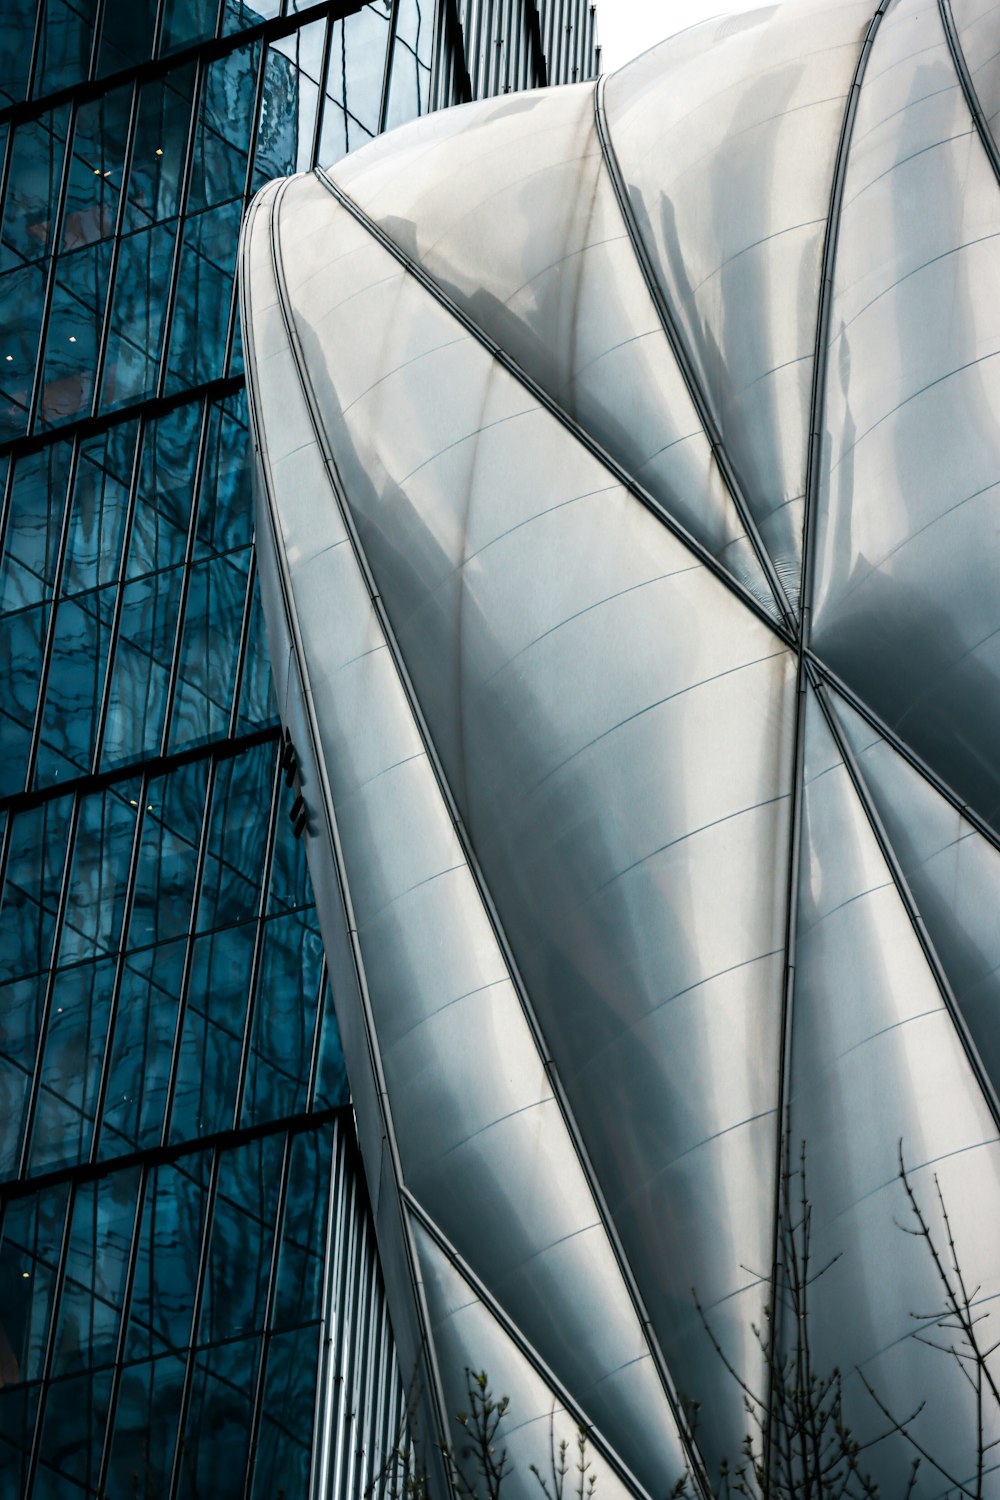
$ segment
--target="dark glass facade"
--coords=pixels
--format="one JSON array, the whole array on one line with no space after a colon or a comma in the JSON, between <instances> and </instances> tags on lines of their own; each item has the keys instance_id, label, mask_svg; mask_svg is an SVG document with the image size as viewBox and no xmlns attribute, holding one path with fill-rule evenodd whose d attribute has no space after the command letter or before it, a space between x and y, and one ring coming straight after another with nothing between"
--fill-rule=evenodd
<instances>
[{"instance_id":1,"label":"dark glass facade","mask_svg":"<svg viewBox=\"0 0 1000 1500\"><path fill-rule=\"evenodd\" d=\"M489 17L424 0L307 4L273 0L10 0L0 22L0 1373L0 1498L361 1495L399 1422L400 1390L353 1140L342 1054L302 844L294 826L295 773L280 736L262 633L253 551L249 442L234 278L239 227L251 195L268 179L336 160L383 129L455 99L546 81L545 30L565 35L567 5L508 4ZM592 7L575 5L582 43L559 64L564 76L594 63ZM478 60L492 35L495 67L487 76Z\"/></svg>"}]
</instances>

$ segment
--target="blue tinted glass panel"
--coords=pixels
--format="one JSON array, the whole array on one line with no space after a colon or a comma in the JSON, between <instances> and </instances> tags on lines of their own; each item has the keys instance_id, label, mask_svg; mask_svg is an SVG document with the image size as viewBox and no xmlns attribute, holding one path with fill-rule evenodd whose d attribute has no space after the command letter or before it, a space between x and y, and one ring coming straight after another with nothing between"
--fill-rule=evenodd
<instances>
[{"instance_id":1,"label":"blue tinted glass panel","mask_svg":"<svg viewBox=\"0 0 1000 1500\"><path fill-rule=\"evenodd\" d=\"M211 38L216 34L218 14L218 0L165 0L161 25L159 52L161 56Z\"/></svg>"},{"instance_id":2,"label":"blue tinted glass panel","mask_svg":"<svg viewBox=\"0 0 1000 1500\"><path fill-rule=\"evenodd\" d=\"M224 369L238 234L244 205L241 197L195 215L186 222L168 356L167 392L174 392L220 377Z\"/></svg>"},{"instance_id":3,"label":"blue tinted glass panel","mask_svg":"<svg viewBox=\"0 0 1000 1500\"><path fill-rule=\"evenodd\" d=\"M55 427L89 412L104 313L111 256L111 242L104 240L61 255L56 264L54 290L43 359L37 421L41 426Z\"/></svg>"},{"instance_id":4,"label":"blue tinted glass panel","mask_svg":"<svg viewBox=\"0 0 1000 1500\"><path fill-rule=\"evenodd\" d=\"M189 929L206 788L207 764L203 760L181 768L167 776L151 780L148 785L128 938L128 948L137 948L175 938Z\"/></svg>"},{"instance_id":5,"label":"blue tinted glass panel","mask_svg":"<svg viewBox=\"0 0 1000 1500\"><path fill-rule=\"evenodd\" d=\"M164 1493L172 1466L185 1370L185 1361L175 1356L166 1356L155 1361L126 1367L123 1372L116 1411L108 1474L107 1495L129 1497L136 1494L147 1500L155 1500Z\"/></svg>"},{"instance_id":6,"label":"blue tinted glass panel","mask_svg":"<svg viewBox=\"0 0 1000 1500\"><path fill-rule=\"evenodd\" d=\"M261 44L256 42L239 48L210 64L203 76L188 202L189 213L244 198Z\"/></svg>"},{"instance_id":7,"label":"blue tinted glass panel","mask_svg":"<svg viewBox=\"0 0 1000 1500\"><path fill-rule=\"evenodd\" d=\"M102 1160L132 1150L156 1145L161 1140L187 943L179 941L130 955L123 965L120 999L112 1043L108 1085L99 1149Z\"/></svg>"},{"instance_id":8,"label":"blue tinted glass panel","mask_svg":"<svg viewBox=\"0 0 1000 1500\"><path fill-rule=\"evenodd\" d=\"M255 575L251 596L247 641L240 692L237 731L238 735L278 723L277 707L267 653L267 646L258 583Z\"/></svg>"},{"instance_id":9,"label":"blue tinted glass panel","mask_svg":"<svg viewBox=\"0 0 1000 1500\"><path fill-rule=\"evenodd\" d=\"M305 1107L317 1014L323 953L314 908L274 919L264 924L255 1009L252 1022L246 1091L243 1108L244 1125L296 1113Z\"/></svg>"},{"instance_id":10,"label":"blue tinted glass panel","mask_svg":"<svg viewBox=\"0 0 1000 1500\"><path fill-rule=\"evenodd\" d=\"M305 1132L292 1139L289 1172L271 1326L277 1332L317 1320L321 1314L323 1259L323 1238L317 1227L325 1223L331 1166L332 1126L322 1130Z\"/></svg>"},{"instance_id":11,"label":"blue tinted glass panel","mask_svg":"<svg viewBox=\"0 0 1000 1500\"><path fill-rule=\"evenodd\" d=\"M137 428L134 422L110 428L106 434L81 444L68 525L67 548L62 583L63 595L72 595L116 581L119 574L133 464Z\"/></svg>"},{"instance_id":12,"label":"blue tinted glass panel","mask_svg":"<svg viewBox=\"0 0 1000 1500\"><path fill-rule=\"evenodd\" d=\"M60 245L62 251L72 251L111 237L114 233L124 176L126 146L133 90L127 87L106 93L79 108L74 127Z\"/></svg>"},{"instance_id":13,"label":"blue tinted glass panel","mask_svg":"<svg viewBox=\"0 0 1000 1500\"><path fill-rule=\"evenodd\" d=\"M9 145L9 175L0 228L0 266L3 270L44 259L50 254L53 243L69 113L68 106L62 106L38 119L21 123L14 128Z\"/></svg>"},{"instance_id":14,"label":"blue tinted glass panel","mask_svg":"<svg viewBox=\"0 0 1000 1500\"><path fill-rule=\"evenodd\" d=\"M127 233L175 219L181 208L180 197L185 155L190 127L195 74L192 66L176 69L165 77L144 84L140 90L138 112L129 173L123 229ZM161 295L167 292L163 285Z\"/></svg>"},{"instance_id":15,"label":"blue tinted glass panel","mask_svg":"<svg viewBox=\"0 0 1000 1500\"><path fill-rule=\"evenodd\" d=\"M219 1181L206 1282L197 1341L201 1346L261 1332L263 1327L284 1142L284 1137L270 1136L221 1154Z\"/></svg>"},{"instance_id":16,"label":"blue tinted glass panel","mask_svg":"<svg viewBox=\"0 0 1000 1500\"><path fill-rule=\"evenodd\" d=\"M224 553L251 544L253 531L252 473L250 459L250 440L247 422L245 392L210 407L195 540L195 557Z\"/></svg>"},{"instance_id":17,"label":"blue tinted glass panel","mask_svg":"<svg viewBox=\"0 0 1000 1500\"><path fill-rule=\"evenodd\" d=\"M163 223L124 237L120 243L107 352L100 403L104 409L115 409L156 395L167 307L166 290L170 282L177 227L172 223Z\"/></svg>"},{"instance_id":18,"label":"blue tinted glass panel","mask_svg":"<svg viewBox=\"0 0 1000 1500\"><path fill-rule=\"evenodd\" d=\"M11 1384L39 1379L42 1372L53 1302L54 1286L69 1189L63 1185L27 1198L11 1201L5 1208L0 1255L2 1270L2 1293L0 1297L0 1317L9 1351L7 1358L12 1374Z\"/></svg>"},{"instance_id":19,"label":"blue tinted glass panel","mask_svg":"<svg viewBox=\"0 0 1000 1500\"><path fill-rule=\"evenodd\" d=\"M40 1073L39 1093L29 1155L29 1173L37 1173L87 1160L90 1151L117 966L112 959L64 970L55 977Z\"/></svg>"},{"instance_id":20,"label":"blue tinted glass panel","mask_svg":"<svg viewBox=\"0 0 1000 1500\"><path fill-rule=\"evenodd\" d=\"M46 995L45 975L36 975L0 986L0 1014L3 1018L0 1034L0 1174L4 1179L18 1174Z\"/></svg>"},{"instance_id":21,"label":"blue tinted glass panel","mask_svg":"<svg viewBox=\"0 0 1000 1500\"><path fill-rule=\"evenodd\" d=\"M247 577L250 555L248 547L235 554L195 564L190 568L176 695L170 730L170 750L181 750L227 734L236 689L240 642L247 597Z\"/></svg>"},{"instance_id":22,"label":"blue tinted glass panel","mask_svg":"<svg viewBox=\"0 0 1000 1500\"><path fill-rule=\"evenodd\" d=\"M310 169L320 91L326 23L316 22L272 43L266 56L261 111L255 148L253 184L255 189L272 178Z\"/></svg>"},{"instance_id":23,"label":"blue tinted glass panel","mask_svg":"<svg viewBox=\"0 0 1000 1500\"><path fill-rule=\"evenodd\" d=\"M9 855L0 911L0 981L37 972L47 967L50 955L73 800L63 796L11 818Z\"/></svg>"},{"instance_id":24,"label":"blue tinted glass panel","mask_svg":"<svg viewBox=\"0 0 1000 1500\"><path fill-rule=\"evenodd\" d=\"M90 771L99 720L117 589L113 586L59 601L50 650L50 660L40 732L35 784L44 786Z\"/></svg>"},{"instance_id":25,"label":"blue tinted glass panel","mask_svg":"<svg viewBox=\"0 0 1000 1500\"><path fill-rule=\"evenodd\" d=\"M39 45L33 89L34 97L41 97L88 78L98 0L42 0Z\"/></svg>"},{"instance_id":26,"label":"blue tinted glass panel","mask_svg":"<svg viewBox=\"0 0 1000 1500\"><path fill-rule=\"evenodd\" d=\"M140 1177L139 1168L111 1173L97 1182L80 1184L73 1203L69 1247L60 1301L53 1361L53 1375L58 1376L113 1363L117 1343Z\"/></svg>"},{"instance_id":27,"label":"blue tinted glass panel","mask_svg":"<svg viewBox=\"0 0 1000 1500\"><path fill-rule=\"evenodd\" d=\"M317 1073L312 1108L319 1109L341 1106L349 1102L350 1094L344 1058L330 985L324 982L322 996L322 1013Z\"/></svg>"},{"instance_id":28,"label":"blue tinted glass panel","mask_svg":"<svg viewBox=\"0 0 1000 1500\"><path fill-rule=\"evenodd\" d=\"M3 674L5 691L0 706L0 795L12 794L24 788L50 611L48 606L42 605L0 619L0 670Z\"/></svg>"},{"instance_id":29,"label":"blue tinted glass panel","mask_svg":"<svg viewBox=\"0 0 1000 1500\"><path fill-rule=\"evenodd\" d=\"M195 1153L174 1164L152 1168L147 1181L125 1351L126 1362L149 1360L169 1350L185 1349L191 1338L196 1280L207 1201L209 1170L209 1153Z\"/></svg>"},{"instance_id":30,"label":"blue tinted glass panel","mask_svg":"<svg viewBox=\"0 0 1000 1500\"><path fill-rule=\"evenodd\" d=\"M10 0L5 9L3 26L0 30L0 102L4 105L23 99L27 89L35 25L36 0Z\"/></svg>"},{"instance_id":31,"label":"blue tinted glass panel","mask_svg":"<svg viewBox=\"0 0 1000 1500\"><path fill-rule=\"evenodd\" d=\"M53 585L72 447L63 441L17 459L11 484L10 507L0 566L0 611L6 612L50 598Z\"/></svg>"},{"instance_id":32,"label":"blue tinted glass panel","mask_svg":"<svg viewBox=\"0 0 1000 1500\"><path fill-rule=\"evenodd\" d=\"M40 332L46 281L46 267L42 265L24 265L0 273L0 418L0 442L22 435L27 425Z\"/></svg>"},{"instance_id":33,"label":"blue tinted glass panel","mask_svg":"<svg viewBox=\"0 0 1000 1500\"><path fill-rule=\"evenodd\" d=\"M54 1381L45 1392L39 1463L32 1489L32 1500L68 1500L68 1496L90 1497L97 1481L111 1394L112 1370L106 1369Z\"/></svg>"},{"instance_id":34,"label":"blue tinted glass panel","mask_svg":"<svg viewBox=\"0 0 1000 1500\"><path fill-rule=\"evenodd\" d=\"M108 716L101 759L104 767L114 767L159 752L164 722L183 572L180 567L131 581L123 586L120 622L110 686Z\"/></svg>"},{"instance_id":35,"label":"blue tinted glass panel","mask_svg":"<svg viewBox=\"0 0 1000 1500\"><path fill-rule=\"evenodd\" d=\"M178 1500L196 1500L210 1492L215 1500L242 1500L248 1459L253 1403L261 1341L252 1339L205 1350L196 1357L190 1410L184 1438L185 1458L178 1490Z\"/></svg>"},{"instance_id":36,"label":"blue tinted glass panel","mask_svg":"<svg viewBox=\"0 0 1000 1500\"><path fill-rule=\"evenodd\" d=\"M104 77L151 58L157 6L155 0L113 0L104 9L98 58L98 76Z\"/></svg>"},{"instance_id":37,"label":"blue tinted glass panel","mask_svg":"<svg viewBox=\"0 0 1000 1500\"><path fill-rule=\"evenodd\" d=\"M170 1132L172 1141L187 1141L207 1133L232 1128L250 985L256 928L249 924L200 937L195 941L183 1027L176 1090Z\"/></svg>"},{"instance_id":38,"label":"blue tinted glass panel","mask_svg":"<svg viewBox=\"0 0 1000 1500\"><path fill-rule=\"evenodd\" d=\"M201 931L254 920L258 914L265 853L267 820L270 807L276 745L266 744L219 762L212 799L209 842L196 923Z\"/></svg>"},{"instance_id":39,"label":"blue tinted glass panel","mask_svg":"<svg viewBox=\"0 0 1000 1500\"><path fill-rule=\"evenodd\" d=\"M139 478L127 569L128 577L135 577L181 564L185 555L202 413L201 402L179 406L167 415L149 423L144 432Z\"/></svg>"},{"instance_id":40,"label":"blue tinted glass panel","mask_svg":"<svg viewBox=\"0 0 1000 1500\"><path fill-rule=\"evenodd\" d=\"M282 1493L290 1497L305 1494L308 1488L320 1329L314 1324L289 1333L273 1336L268 1342L260 1425L251 1492L252 1500L270 1500Z\"/></svg>"},{"instance_id":41,"label":"blue tinted glass panel","mask_svg":"<svg viewBox=\"0 0 1000 1500\"><path fill-rule=\"evenodd\" d=\"M105 792L82 798L67 894L67 902L59 950L59 963L63 965L113 952L118 948L129 866L141 794L141 782L120 783Z\"/></svg>"}]
</instances>

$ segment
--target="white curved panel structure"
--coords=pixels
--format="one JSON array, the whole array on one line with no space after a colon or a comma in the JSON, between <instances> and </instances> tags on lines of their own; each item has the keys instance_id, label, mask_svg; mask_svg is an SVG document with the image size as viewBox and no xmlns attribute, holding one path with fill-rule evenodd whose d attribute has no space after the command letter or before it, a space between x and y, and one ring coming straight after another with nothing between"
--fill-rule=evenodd
<instances>
[{"instance_id":1,"label":"white curved panel structure","mask_svg":"<svg viewBox=\"0 0 1000 1500\"><path fill-rule=\"evenodd\" d=\"M819 1368L861 1371L897 1413L920 1406L910 1434L935 1453L914 1493L937 1495L942 1471L962 1478L975 1427L957 1369L911 1336L940 1293L929 1257L900 1233L899 1142L922 1200L939 1177L978 1298L1000 1293L998 815L1000 421L991 383L1000 342L1000 198L984 33L999 9L920 0L786 2L674 37L607 81L453 109L381 138L334 169L265 188L243 231L243 314L258 458L258 556L280 710L299 760L308 842L402 1363L411 1360L432 1433L445 1437L471 1365L513 1397L506 1435L526 1495L547 1455L551 1412L590 1431L602 1495L662 1496L686 1470L706 1494L722 1458L738 1458L747 1422L736 1374L766 1398L770 1367L753 1332L780 1291L781 1180L805 1143L815 1256L835 1265L813 1288L810 1333ZM907 1471L910 1448L900 1435L872 1449L871 1472L888 1483ZM853 1375L845 1395L861 1442L885 1423ZM783 1316L774 1350L793 1350L794 1322Z\"/></svg>"}]
</instances>

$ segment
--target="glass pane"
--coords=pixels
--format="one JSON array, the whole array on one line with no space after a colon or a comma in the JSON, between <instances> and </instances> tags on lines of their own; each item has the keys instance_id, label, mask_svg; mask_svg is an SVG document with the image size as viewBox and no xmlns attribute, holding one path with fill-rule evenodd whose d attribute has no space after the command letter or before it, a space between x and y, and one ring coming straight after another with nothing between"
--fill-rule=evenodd
<instances>
[{"instance_id":1,"label":"glass pane","mask_svg":"<svg viewBox=\"0 0 1000 1500\"><path fill-rule=\"evenodd\" d=\"M178 288L169 344L167 390L172 393L220 377L223 372L238 236L243 211L241 197L196 215L186 222L178 279Z\"/></svg>"},{"instance_id":2,"label":"glass pane","mask_svg":"<svg viewBox=\"0 0 1000 1500\"><path fill-rule=\"evenodd\" d=\"M323 1243L315 1228L325 1222L331 1165L332 1126L321 1130L302 1133L293 1139L271 1328L275 1330L288 1329L318 1319L321 1314L323 1262Z\"/></svg>"},{"instance_id":3,"label":"glass pane","mask_svg":"<svg viewBox=\"0 0 1000 1500\"><path fill-rule=\"evenodd\" d=\"M190 1141L201 1135L232 1128L254 948L255 926L248 924L202 936L195 941L181 1043L176 1090L169 1135L173 1141Z\"/></svg>"},{"instance_id":4,"label":"glass pane","mask_svg":"<svg viewBox=\"0 0 1000 1500\"><path fill-rule=\"evenodd\" d=\"M184 1349L190 1341L194 1296L206 1205L211 1154L204 1152L183 1157L175 1164L152 1169L146 1190L125 1354L127 1362L152 1358L166 1351Z\"/></svg>"},{"instance_id":5,"label":"glass pane","mask_svg":"<svg viewBox=\"0 0 1000 1500\"><path fill-rule=\"evenodd\" d=\"M102 408L113 409L151 397L156 394L176 234L176 224L166 223L125 237L120 242L107 355L101 397Z\"/></svg>"},{"instance_id":6,"label":"glass pane","mask_svg":"<svg viewBox=\"0 0 1000 1500\"><path fill-rule=\"evenodd\" d=\"M59 952L60 966L117 950L129 867L141 792L141 782L127 782L81 800Z\"/></svg>"},{"instance_id":7,"label":"glass pane","mask_svg":"<svg viewBox=\"0 0 1000 1500\"><path fill-rule=\"evenodd\" d=\"M252 1028L243 1122L248 1124L298 1113L305 1107L323 956L323 950L314 908L298 914L276 918L265 924Z\"/></svg>"},{"instance_id":8,"label":"glass pane","mask_svg":"<svg viewBox=\"0 0 1000 1500\"><path fill-rule=\"evenodd\" d=\"M109 0L104 9L97 71L99 77L104 77L149 59L152 55L152 45L157 6L155 0Z\"/></svg>"},{"instance_id":9,"label":"glass pane","mask_svg":"<svg viewBox=\"0 0 1000 1500\"><path fill-rule=\"evenodd\" d=\"M330 986L324 981L322 989L322 1016L317 1078L311 1107L318 1109L341 1106L349 1102L350 1095L342 1046Z\"/></svg>"},{"instance_id":10,"label":"glass pane","mask_svg":"<svg viewBox=\"0 0 1000 1500\"><path fill-rule=\"evenodd\" d=\"M290 36L276 41L269 47L266 59L261 112L255 151L253 187L257 188L272 178L310 169L312 165L312 150L319 96L326 23L321 21L302 27Z\"/></svg>"},{"instance_id":11,"label":"glass pane","mask_svg":"<svg viewBox=\"0 0 1000 1500\"><path fill-rule=\"evenodd\" d=\"M116 971L114 959L64 970L55 980L41 1069L38 1102L29 1155L29 1172L36 1173L87 1160L90 1149Z\"/></svg>"},{"instance_id":12,"label":"glass pane","mask_svg":"<svg viewBox=\"0 0 1000 1500\"><path fill-rule=\"evenodd\" d=\"M40 98L88 78L93 39L93 32L98 0L42 0L38 59L32 93ZM5 14L4 31L9 25Z\"/></svg>"},{"instance_id":13,"label":"glass pane","mask_svg":"<svg viewBox=\"0 0 1000 1500\"><path fill-rule=\"evenodd\" d=\"M101 705L117 588L113 586L60 601L56 613L34 783L43 787L91 770Z\"/></svg>"},{"instance_id":14,"label":"glass pane","mask_svg":"<svg viewBox=\"0 0 1000 1500\"><path fill-rule=\"evenodd\" d=\"M124 584L119 634L116 645L102 760L106 768L158 753L162 733L183 570L175 568Z\"/></svg>"},{"instance_id":15,"label":"glass pane","mask_svg":"<svg viewBox=\"0 0 1000 1500\"><path fill-rule=\"evenodd\" d=\"M267 744L219 762L212 800L210 836L196 923L199 931L253 921L258 914L276 746Z\"/></svg>"},{"instance_id":16,"label":"glass pane","mask_svg":"<svg viewBox=\"0 0 1000 1500\"><path fill-rule=\"evenodd\" d=\"M0 267L5 268L43 259L51 253L69 114L68 107L63 106L37 119L15 126L11 140L8 184L0 231Z\"/></svg>"},{"instance_id":17,"label":"glass pane","mask_svg":"<svg viewBox=\"0 0 1000 1500\"><path fill-rule=\"evenodd\" d=\"M128 86L103 95L79 109L75 121L62 229L61 251L70 251L110 238L114 232L124 174L125 154L133 90Z\"/></svg>"},{"instance_id":18,"label":"glass pane","mask_svg":"<svg viewBox=\"0 0 1000 1500\"><path fill-rule=\"evenodd\" d=\"M0 442L22 435L26 428L39 340L46 280L45 264L22 266L0 274L0 406Z\"/></svg>"},{"instance_id":19,"label":"glass pane","mask_svg":"<svg viewBox=\"0 0 1000 1500\"><path fill-rule=\"evenodd\" d=\"M44 974L0 986L0 1013L3 1017L3 1028L0 1034L0 1173L5 1179L18 1176L24 1132L44 1009L46 982Z\"/></svg>"},{"instance_id":20,"label":"glass pane","mask_svg":"<svg viewBox=\"0 0 1000 1500\"><path fill-rule=\"evenodd\" d=\"M270 669L258 580L255 574L250 604L250 616L237 723L237 733L241 734L278 723L277 707Z\"/></svg>"},{"instance_id":21,"label":"glass pane","mask_svg":"<svg viewBox=\"0 0 1000 1500\"><path fill-rule=\"evenodd\" d=\"M67 1500L71 1496L90 1496L97 1481L111 1393L112 1371L107 1369L55 1381L46 1390L39 1463L31 1493L34 1500Z\"/></svg>"},{"instance_id":22,"label":"glass pane","mask_svg":"<svg viewBox=\"0 0 1000 1500\"><path fill-rule=\"evenodd\" d=\"M3 674L4 690L0 712L0 794L7 795L24 789L49 615L49 606L41 605L0 619L0 670Z\"/></svg>"},{"instance_id":23,"label":"glass pane","mask_svg":"<svg viewBox=\"0 0 1000 1500\"><path fill-rule=\"evenodd\" d=\"M0 981L40 971L48 966L73 799L62 796L12 818L7 869L0 908Z\"/></svg>"},{"instance_id":24,"label":"glass pane","mask_svg":"<svg viewBox=\"0 0 1000 1500\"><path fill-rule=\"evenodd\" d=\"M62 525L71 448L66 442L60 442L19 458L15 467L10 499L10 508L0 567L0 612L7 612L51 597L59 538Z\"/></svg>"},{"instance_id":25,"label":"glass pane","mask_svg":"<svg viewBox=\"0 0 1000 1500\"><path fill-rule=\"evenodd\" d=\"M136 577L154 570L162 570L182 562L185 554L202 411L201 402L181 406L149 424L144 432L140 474L127 568L128 577Z\"/></svg>"},{"instance_id":26,"label":"glass pane","mask_svg":"<svg viewBox=\"0 0 1000 1500\"><path fill-rule=\"evenodd\" d=\"M215 1500L243 1500L255 1387L261 1342L255 1338L206 1350L196 1358L191 1403L184 1440L185 1459L177 1492L178 1500L199 1500L209 1492Z\"/></svg>"},{"instance_id":27,"label":"glass pane","mask_svg":"<svg viewBox=\"0 0 1000 1500\"><path fill-rule=\"evenodd\" d=\"M239 48L210 64L204 73L187 209L191 213L238 199L241 203L244 194L260 52L260 43Z\"/></svg>"},{"instance_id":28,"label":"glass pane","mask_svg":"<svg viewBox=\"0 0 1000 1500\"><path fill-rule=\"evenodd\" d=\"M188 931L191 920L192 901L207 782L207 763L201 760L148 783L138 863L134 881L133 903L127 945L133 949L172 939Z\"/></svg>"},{"instance_id":29,"label":"glass pane","mask_svg":"<svg viewBox=\"0 0 1000 1500\"><path fill-rule=\"evenodd\" d=\"M215 35L218 15L218 0L165 0L161 28L159 52L162 56L211 38Z\"/></svg>"},{"instance_id":30,"label":"glass pane","mask_svg":"<svg viewBox=\"0 0 1000 1500\"><path fill-rule=\"evenodd\" d=\"M41 426L56 426L86 413L89 408L103 320L111 253L110 241L101 241L59 257L44 353L38 420Z\"/></svg>"},{"instance_id":31,"label":"glass pane","mask_svg":"<svg viewBox=\"0 0 1000 1500\"><path fill-rule=\"evenodd\" d=\"M35 25L36 0L11 0L5 7L4 23L0 31L0 103L7 104L17 102L24 98L27 87L31 58Z\"/></svg>"},{"instance_id":32,"label":"glass pane","mask_svg":"<svg viewBox=\"0 0 1000 1500\"><path fill-rule=\"evenodd\" d=\"M134 422L111 427L105 434L81 444L70 513L62 592L71 595L115 582L118 578L132 472L137 428Z\"/></svg>"},{"instance_id":33,"label":"glass pane","mask_svg":"<svg viewBox=\"0 0 1000 1500\"><path fill-rule=\"evenodd\" d=\"M321 164L329 165L376 134L379 125L388 31L388 6L367 5L356 13L334 23L326 82L320 153Z\"/></svg>"},{"instance_id":34,"label":"glass pane","mask_svg":"<svg viewBox=\"0 0 1000 1500\"><path fill-rule=\"evenodd\" d=\"M189 133L195 75L193 67L184 67L142 86L128 182L124 227L126 233L175 218L180 210L180 192L186 147Z\"/></svg>"},{"instance_id":35,"label":"glass pane","mask_svg":"<svg viewBox=\"0 0 1000 1500\"><path fill-rule=\"evenodd\" d=\"M220 404L213 404L210 411L195 542L195 557L226 552L238 547L248 546L252 540L253 522L252 476L250 458L250 439L247 422L245 393L241 392Z\"/></svg>"},{"instance_id":36,"label":"glass pane","mask_svg":"<svg viewBox=\"0 0 1000 1500\"><path fill-rule=\"evenodd\" d=\"M171 1355L152 1362L126 1367L122 1375L110 1456L107 1491L108 1496L140 1496L147 1500L157 1500L168 1491L186 1362Z\"/></svg>"},{"instance_id":37,"label":"glass pane","mask_svg":"<svg viewBox=\"0 0 1000 1500\"><path fill-rule=\"evenodd\" d=\"M262 1332L284 1142L284 1137L271 1136L222 1153L208 1269L198 1335L200 1346Z\"/></svg>"},{"instance_id":38,"label":"glass pane","mask_svg":"<svg viewBox=\"0 0 1000 1500\"><path fill-rule=\"evenodd\" d=\"M69 1189L65 1185L10 1203L6 1207L0 1256L0 1325L5 1371L4 1387L38 1379L42 1371L52 1305L54 1285Z\"/></svg>"},{"instance_id":39,"label":"glass pane","mask_svg":"<svg viewBox=\"0 0 1000 1500\"><path fill-rule=\"evenodd\" d=\"M268 1340L266 1372L257 1450L255 1456L251 1500L270 1500L283 1493L289 1497L307 1493L311 1453L311 1435L314 1419L315 1388L319 1349L319 1325L313 1324Z\"/></svg>"},{"instance_id":40,"label":"glass pane","mask_svg":"<svg viewBox=\"0 0 1000 1500\"><path fill-rule=\"evenodd\" d=\"M124 965L121 993L112 1047L108 1087L99 1148L101 1159L159 1144L161 1138L186 946L183 940L130 955Z\"/></svg>"},{"instance_id":41,"label":"glass pane","mask_svg":"<svg viewBox=\"0 0 1000 1500\"><path fill-rule=\"evenodd\" d=\"M239 647L246 602L249 548L240 552L191 566L184 616L183 633L176 694L169 737L170 750L180 750L226 734L236 691Z\"/></svg>"},{"instance_id":42,"label":"glass pane","mask_svg":"<svg viewBox=\"0 0 1000 1500\"><path fill-rule=\"evenodd\" d=\"M390 128L427 112L429 108L430 74L433 22L433 7L424 0L399 0L390 81L386 128Z\"/></svg>"},{"instance_id":43,"label":"glass pane","mask_svg":"<svg viewBox=\"0 0 1000 1500\"><path fill-rule=\"evenodd\" d=\"M134 1167L79 1186L73 1205L69 1247L61 1295L52 1374L58 1376L112 1363L116 1349L127 1268L134 1226L140 1170Z\"/></svg>"}]
</instances>

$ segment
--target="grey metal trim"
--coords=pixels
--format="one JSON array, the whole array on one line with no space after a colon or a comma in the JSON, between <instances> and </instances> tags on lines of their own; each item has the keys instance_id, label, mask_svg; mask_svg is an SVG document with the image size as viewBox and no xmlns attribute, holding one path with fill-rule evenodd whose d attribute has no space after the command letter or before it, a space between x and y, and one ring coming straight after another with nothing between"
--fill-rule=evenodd
<instances>
[{"instance_id":1,"label":"grey metal trim","mask_svg":"<svg viewBox=\"0 0 1000 1500\"><path fill-rule=\"evenodd\" d=\"M949 50L978 135L999 183L1000 181L1000 149L983 111L965 56L951 6L951 0L938 0L938 7Z\"/></svg>"}]
</instances>

